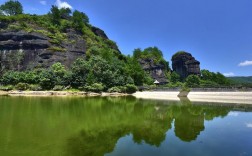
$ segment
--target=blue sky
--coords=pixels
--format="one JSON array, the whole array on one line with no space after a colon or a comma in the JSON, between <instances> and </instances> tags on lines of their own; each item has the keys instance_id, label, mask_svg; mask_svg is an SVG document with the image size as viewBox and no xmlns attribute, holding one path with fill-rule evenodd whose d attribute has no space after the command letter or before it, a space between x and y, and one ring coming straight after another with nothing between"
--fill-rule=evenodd
<instances>
[{"instance_id":1,"label":"blue sky","mask_svg":"<svg viewBox=\"0 0 252 156\"><path fill-rule=\"evenodd\" d=\"M201 68L216 72L220 72L226 75L245 76L252 76L252 0L157 0L126 0L35 0L20 0L24 7L24 11L27 13L46 14L49 10L52 4L56 4L60 7L70 7L84 12L89 16L91 24L104 30L109 37L117 43L121 51L125 54L131 54L135 48L145 48L151 46L157 46L163 53L166 59L170 62L171 56L176 52L182 50L192 53L195 58L201 62ZM0 3L4 3L7 0L0 0Z\"/></svg>"}]
</instances>

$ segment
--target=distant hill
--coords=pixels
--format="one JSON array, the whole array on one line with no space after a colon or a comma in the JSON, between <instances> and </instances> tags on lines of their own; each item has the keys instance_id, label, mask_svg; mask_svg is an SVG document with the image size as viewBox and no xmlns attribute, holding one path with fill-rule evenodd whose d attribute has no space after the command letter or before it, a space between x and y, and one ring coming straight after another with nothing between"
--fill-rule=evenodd
<instances>
[{"instance_id":1,"label":"distant hill","mask_svg":"<svg viewBox=\"0 0 252 156\"><path fill-rule=\"evenodd\" d=\"M227 78L236 83L242 84L246 84L251 83L252 85L252 76L247 76L249 77L229 77Z\"/></svg>"}]
</instances>

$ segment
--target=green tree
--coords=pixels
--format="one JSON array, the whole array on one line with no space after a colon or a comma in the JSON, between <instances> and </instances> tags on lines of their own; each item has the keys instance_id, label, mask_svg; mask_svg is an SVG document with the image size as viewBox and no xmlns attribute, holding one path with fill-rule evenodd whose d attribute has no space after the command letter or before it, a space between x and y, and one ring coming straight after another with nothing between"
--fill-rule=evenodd
<instances>
[{"instance_id":1,"label":"green tree","mask_svg":"<svg viewBox=\"0 0 252 156\"><path fill-rule=\"evenodd\" d=\"M59 8L60 16L62 19L67 19L67 20L71 18L71 14L72 12L70 8L61 8L60 10Z\"/></svg>"},{"instance_id":2,"label":"green tree","mask_svg":"<svg viewBox=\"0 0 252 156\"><path fill-rule=\"evenodd\" d=\"M12 0L7 1L5 4L4 4L0 6L0 11L1 9L2 14L9 15L15 15L22 14L23 12L23 7L20 2L15 0L16 1Z\"/></svg>"},{"instance_id":3,"label":"green tree","mask_svg":"<svg viewBox=\"0 0 252 156\"><path fill-rule=\"evenodd\" d=\"M58 63L53 64L50 69L51 70L54 77L55 85L66 85L65 79L67 76L66 77L67 73L67 70L66 72L65 66L58 62Z\"/></svg>"},{"instance_id":4,"label":"green tree","mask_svg":"<svg viewBox=\"0 0 252 156\"><path fill-rule=\"evenodd\" d=\"M71 85L76 88L85 86L86 82L87 76L89 73L89 71L91 68L90 64L85 60L82 58L78 58L73 64L71 70L72 72Z\"/></svg>"},{"instance_id":5,"label":"green tree","mask_svg":"<svg viewBox=\"0 0 252 156\"><path fill-rule=\"evenodd\" d=\"M213 81L213 77L214 73L213 73L208 70L201 70L201 79L206 80L208 80Z\"/></svg>"},{"instance_id":6,"label":"green tree","mask_svg":"<svg viewBox=\"0 0 252 156\"><path fill-rule=\"evenodd\" d=\"M73 23L73 27L78 30L81 31L84 26L84 25L89 23L89 19L87 15L85 13L77 11L76 9L73 13L73 18L72 16Z\"/></svg>"},{"instance_id":7,"label":"green tree","mask_svg":"<svg viewBox=\"0 0 252 156\"><path fill-rule=\"evenodd\" d=\"M55 79L52 71L50 70L45 69L41 70L41 71L39 75L39 83L43 90L48 90L52 89L55 85Z\"/></svg>"},{"instance_id":8,"label":"green tree","mask_svg":"<svg viewBox=\"0 0 252 156\"><path fill-rule=\"evenodd\" d=\"M180 81L180 75L175 72L172 72L171 77L171 82L175 84L176 83Z\"/></svg>"},{"instance_id":9,"label":"green tree","mask_svg":"<svg viewBox=\"0 0 252 156\"><path fill-rule=\"evenodd\" d=\"M128 56L127 61L127 70L130 76L134 81L134 84L138 86L139 86L143 85L145 78L145 72L141 66L136 59L132 58L129 58Z\"/></svg>"},{"instance_id":10,"label":"green tree","mask_svg":"<svg viewBox=\"0 0 252 156\"><path fill-rule=\"evenodd\" d=\"M189 75L186 79L186 86L191 87L198 87L200 84L200 78L198 76L194 75Z\"/></svg>"},{"instance_id":11,"label":"green tree","mask_svg":"<svg viewBox=\"0 0 252 156\"><path fill-rule=\"evenodd\" d=\"M139 59L141 56L142 51L140 50L142 49L138 48L133 51L133 56L135 59Z\"/></svg>"},{"instance_id":12,"label":"green tree","mask_svg":"<svg viewBox=\"0 0 252 156\"><path fill-rule=\"evenodd\" d=\"M55 25L60 25L61 13L58 7L54 5L52 5L49 15L50 18L52 23Z\"/></svg>"}]
</instances>

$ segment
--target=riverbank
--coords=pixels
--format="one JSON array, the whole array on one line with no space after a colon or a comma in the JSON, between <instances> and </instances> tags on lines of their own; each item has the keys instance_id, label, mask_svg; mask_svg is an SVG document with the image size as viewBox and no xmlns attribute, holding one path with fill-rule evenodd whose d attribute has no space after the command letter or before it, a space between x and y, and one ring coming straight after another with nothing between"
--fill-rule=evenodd
<instances>
[{"instance_id":1,"label":"riverbank","mask_svg":"<svg viewBox=\"0 0 252 156\"><path fill-rule=\"evenodd\" d=\"M7 91L9 92L4 91L0 91L0 95L17 96L90 96L88 97L93 96L127 96L130 94L120 93L96 93L90 92L72 91L17 91L13 90L15 91Z\"/></svg>"},{"instance_id":2,"label":"riverbank","mask_svg":"<svg viewBox=\"0 0 252 156\"><path fill-rule=\"evenodd\" d=\"M224 103L245 104L252 104L252 92L190 92L188 96L188 99L193 102L207 102ZM118 97L123 96L127 96L132 94L118 93L94 93L90 92L72 91L7 91L9 92L4 91L0 91L0 96L8 95L9 96L85 96L89 97L96 96L103 96L101 97L110 96ZM144 91L142 92L137 92L131 95L139 99L165 100L180 101L180 98L176 96L180 93L177 91Z\"/></svg>"},{"instance_id":3,"label":"riverbank","mask_svg":"<svg viewBox=\"0 0 252 156\"><path fill-rule=\"evenodd\" d=\"M252 104L252 92L190 92L188 96L188 99L193 102L207 102L226 103L245 104ZM176 96L180 93L178 91L172 92L152 91L145 91L143 92L137 92L132 96L136 96L134 97L144 99L165 100L173 100L178 101L181 99L180 98Z\"/></svg>"}]
</instances>

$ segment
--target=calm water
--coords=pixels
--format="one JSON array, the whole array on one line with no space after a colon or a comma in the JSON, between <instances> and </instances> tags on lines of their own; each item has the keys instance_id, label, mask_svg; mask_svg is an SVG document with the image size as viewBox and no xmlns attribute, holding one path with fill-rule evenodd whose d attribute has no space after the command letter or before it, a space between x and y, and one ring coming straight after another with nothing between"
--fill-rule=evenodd
<instances>
[{"instance_id":1,"label":"calm water","mask_svg":"<svg viewBox=\"0 0 252 156\"><path fill-rule=\"evenodd\" d=\"M22 97L0 97L0 156L104 156L163 156L167 155L210 156L252 156L252 106L246 105L228 105L224 104L214 105L210 103L192 103L186 100L179 102L139 100L132 98L78 98L60 97L56 98Z\"/></svg>"}]
</instances>

